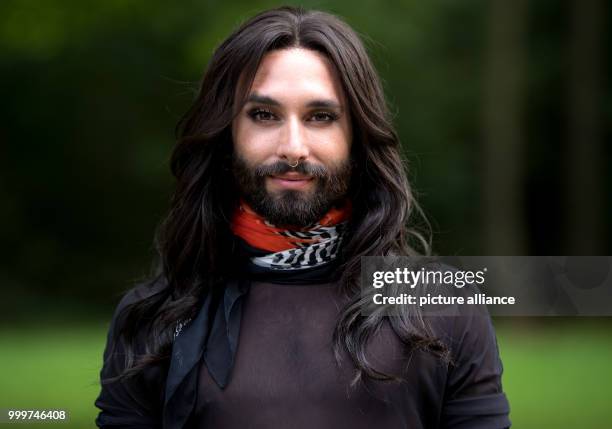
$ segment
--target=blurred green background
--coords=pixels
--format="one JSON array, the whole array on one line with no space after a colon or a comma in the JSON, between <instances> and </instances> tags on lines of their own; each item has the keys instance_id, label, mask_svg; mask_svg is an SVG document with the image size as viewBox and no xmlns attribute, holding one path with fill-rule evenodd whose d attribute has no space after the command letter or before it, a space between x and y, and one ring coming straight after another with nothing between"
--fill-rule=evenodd
<instances>
[{"instance_id":1,"label":"blurred green background","mask_svg":"<svg viewBox=\"0 0 612 429\"><path fill-rule=\"evenodd\" d=\"M0 235L1 245L0 280L0 407L59 408L70 410L71 422L63 427L92 427L96 411L92 404L98 392L97 379L108 321L121 292L149 272L153 231L165 213L173 184L168 165L175 123L190 105L211 52L240 22L262 9L280 4L267 1L184 1L171 3L137 0L78 1L74 0L5 0L0 3ZM347 1L299 3L339 14L363 36L382 78L419 198L434 227L434 247L438 254L477 255L611 255L612 177L610 54L612 6L604 0L517 0ZM612 378L612 322L606 318L507 318L495 320L505 369L504 382L511 404L514 428L606 428L612 426L607 384Z\"/></svg>"}]
</instances>

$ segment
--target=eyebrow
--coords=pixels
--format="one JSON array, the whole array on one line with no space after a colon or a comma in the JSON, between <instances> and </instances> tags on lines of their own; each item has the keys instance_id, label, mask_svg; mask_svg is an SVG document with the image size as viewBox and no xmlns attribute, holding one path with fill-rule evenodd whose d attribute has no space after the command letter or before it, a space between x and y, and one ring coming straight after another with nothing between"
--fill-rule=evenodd
<instances>
[{"instance_id":1,"label":"eyebrow","mask_svg":"<svg viewBox=\"0 0 612 429\"><path fill-rule=\"evenodd\" d=\"M342 108L340 104L334 100L328 99L315 99L307 103L307 107L312 108L330 108L342 110ZM280 106L281 104L279 101L271 97L259 94L254 92L249 95L247 102L259 103L272 106Z\"/></svg>"}]
</instances>

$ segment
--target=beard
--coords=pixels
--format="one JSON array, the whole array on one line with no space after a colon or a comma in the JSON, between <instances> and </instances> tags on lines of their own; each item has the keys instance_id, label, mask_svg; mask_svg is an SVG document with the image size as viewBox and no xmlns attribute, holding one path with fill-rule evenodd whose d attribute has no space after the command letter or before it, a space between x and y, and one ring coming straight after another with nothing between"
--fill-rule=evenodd
<instances>
[{"instance_id":1,"label":"beard","mask_svg":"<svg viewBox=\"0 0 612 429\"><path fill-rule=\"evenodd\" d=\"M332 207L347 195L351 177L351 163L348 159L338 164L328 167L318 164L317 165L307 162L301 162L295 167L290 167L287 162L278 161L269 165L260 165L252 166L244 159L235 153L232 159L232 168L236 185L242 197L253 209L258 214L275 226L292 226L302 228L313 225L323 217ZM295 172L312 177L314 185L311 189L303 191L291 189L273 192L269 192L266 188L266 178L273 175L281 175L290 172Z\"/></svg>"}]
</instances>

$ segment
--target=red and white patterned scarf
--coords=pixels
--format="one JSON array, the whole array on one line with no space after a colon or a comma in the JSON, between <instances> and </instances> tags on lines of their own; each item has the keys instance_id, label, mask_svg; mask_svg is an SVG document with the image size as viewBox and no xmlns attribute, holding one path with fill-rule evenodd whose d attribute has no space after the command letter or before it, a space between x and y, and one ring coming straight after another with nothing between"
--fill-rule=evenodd
<instances>
[{"instance_id":1,"label":"red and white patterned scarf","mask_svg":"<svg viewBox=\"0 0 612 429\"><path fill-rule=\"evenodd\" d=\"M271 224L259 215L242 199L233 216L231 228L234 234L241 238L252 247L271 252L265 255L252 257L251 261L257 266L278 270L297 270L326 264L336 258L351 211L351 204L348 200L340 207L333 207L313 226L300 229L287 229L279 228Z\"/></svg>"}]
</instances>

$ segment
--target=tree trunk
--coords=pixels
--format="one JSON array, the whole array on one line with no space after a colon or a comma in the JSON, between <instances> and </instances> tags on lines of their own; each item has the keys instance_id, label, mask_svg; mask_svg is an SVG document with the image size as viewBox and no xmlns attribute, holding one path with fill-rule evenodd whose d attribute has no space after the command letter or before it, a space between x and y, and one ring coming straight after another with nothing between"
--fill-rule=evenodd
<instances>
[{"instance_id":1,"label":"tree trunk","mask_svg":"<svg viewBox=\"0 0 612 429\"><path fill-rule=\"evenodd\" d=\"M484 90L483 205L484 249L488 255L524 255L527 251L526 226L524 204L524 109L524 80L525 58L524 38L526 29L527 7L527 0L491 0L489 10Z\"/></svg>"},{"instance_id":2,"label":"tree trunk","mask_svg":"<svg viewBox=\"0 0 612 429\"><path fill-rule=\"evenodd\" d=\"M603 72L605 0L573 0L571 11L569 87L568 98L568 142L567 161L565 171L567 183L567 233L566 250L567 254L583 255L598 254L604 251L604 199L605 192L604 188L603 95Z\"/></svg>"}]
</instances>

